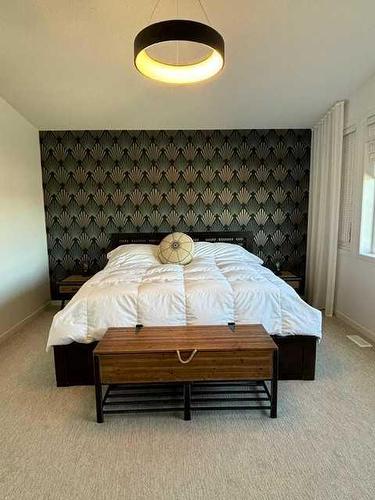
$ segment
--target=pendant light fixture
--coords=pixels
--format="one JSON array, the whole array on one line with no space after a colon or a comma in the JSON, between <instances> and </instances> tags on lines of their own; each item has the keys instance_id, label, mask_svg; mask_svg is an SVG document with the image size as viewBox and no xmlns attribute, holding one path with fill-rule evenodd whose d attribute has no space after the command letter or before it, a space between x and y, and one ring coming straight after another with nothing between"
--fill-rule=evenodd
<instances>
[{"instance_id":1,"label":"pendant light fixture","mask_svg":"<svg viewBox=\"0 0 375 500\"><path fill-rule=\"evenodd\" d=\"M190 84L209 79L219 72L224 67L224 40L220 33L207 24L191 20L179 19L173 19L150 24L138 33L134 41L134 63L139 72L145 76L165 83L178 84ZM208 48L209 52L208 56L196 62L179 64L178 57L178 42L192 42ZM177 60L175 65L158 59L150 55L149 50L155 45L164 42L177 42ZM200 0L198 1L208 23L208 16ZM151 18L161 0L157 0Z\"/></svg>"}]
</instances>

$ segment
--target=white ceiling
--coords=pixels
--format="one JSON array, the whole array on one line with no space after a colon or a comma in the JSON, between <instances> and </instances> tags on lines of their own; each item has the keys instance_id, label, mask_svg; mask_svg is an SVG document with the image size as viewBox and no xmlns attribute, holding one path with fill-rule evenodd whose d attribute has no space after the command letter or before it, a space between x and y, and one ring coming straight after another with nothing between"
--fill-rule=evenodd
<instances>
[{"instance_id":1,"label":"white ceiling","mask_svg":"<svg viewBox=\"0 0 375 500\"><path fill-rule=\"evenodd\" d=\"M157 83L142 77L133 67L133 38L148 22L156 0L0 0L0 95L40 129L104 129L230 128L310 127L335 100L346 98L375 71L375 0L203 0L212 24L224 35L226 45L226 65L223 72L213 80L193 86L176 87ZM180 16L204 20L197 0L179 0ZM162 0L153 21L175 16L176 0Z\"/></svg>"}]
</instances>

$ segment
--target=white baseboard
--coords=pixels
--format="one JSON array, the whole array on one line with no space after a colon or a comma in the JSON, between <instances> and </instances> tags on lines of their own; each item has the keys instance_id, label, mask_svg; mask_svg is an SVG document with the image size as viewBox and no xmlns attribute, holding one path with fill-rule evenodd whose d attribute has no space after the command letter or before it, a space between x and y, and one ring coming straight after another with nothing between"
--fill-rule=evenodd
<instances>
[{"instance_id":1,"label":"white baseboard","mask_svg":"<svg viewBox=\"0 0 375 500\"><path fill-rule=\"evenodd\" d=\"M49 301L44 304L38 308L22 320L18 322L10 328L4 332L0 334L0 343L2 342L14 334L22 327L28 323L37 316L49 306L50 302L51 301Z\"/></svg>"},{"instance_id":2,"label":"white baseboard","mask_svg":"<svg viewBox=\"0 0 375 500\"><path fill-rule=\"evenodd\" d=\"M353 328L373 342L375 342L375 332L372 331L357 322L349 317L345 314L339 311L335 311L335 316Z\"/></svg>"}]
</instances>

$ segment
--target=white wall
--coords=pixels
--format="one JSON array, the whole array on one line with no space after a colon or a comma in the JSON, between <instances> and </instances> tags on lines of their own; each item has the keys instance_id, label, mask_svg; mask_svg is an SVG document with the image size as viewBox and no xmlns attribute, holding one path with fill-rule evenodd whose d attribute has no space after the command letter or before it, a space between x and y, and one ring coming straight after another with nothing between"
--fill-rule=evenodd
<instances>
[{"instance_id":1,"label":"white wall","mask_svg":"<svg viewBox=\"0 0 375 500\"><path fill-rule=\"evenodd\" d=\"M0 97L0 338L41 307L49 300L48 267L45 223L43 205L41 169L38 130L2 99Z\"/></svg>"},{"instance_id":2,"label":"white wall","mask_svg":"<svg viewBox=\"0 0 375 500\"><path fill-rule=\"evenodd\" d=\"M353 186L354 192L354 206L352 235L352 241L349 250L339 249L337 274L335 314L355 326L364 334L375 340L375 258L359 255L360 222L361 216L362 186L365 160L364 156L367 126L367 118L375 113L375 74L349 98L346 108L345 127L356 128L355 178Z\"/></svg>"}]
</instances>

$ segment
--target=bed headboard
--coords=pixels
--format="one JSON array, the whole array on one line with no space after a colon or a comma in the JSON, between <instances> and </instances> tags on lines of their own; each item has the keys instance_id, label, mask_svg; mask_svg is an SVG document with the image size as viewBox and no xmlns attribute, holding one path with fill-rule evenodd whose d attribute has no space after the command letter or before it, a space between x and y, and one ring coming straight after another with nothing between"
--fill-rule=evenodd
<instances>
[{"instance_id":1,"label":"bed headboard","mask_svg":"<svg viewBox=\"0 0 375 500\"><path fill-rule=\"evenodd\" d=\"M195 241L219 242L232 243L237 244L243 247L248 251L252 251L253 243L252 233L248 232L226 232L190 232L186 233ZM134 243L155 244L159 244L162 239L170 233L112 233L110 239L110 251L120 245Z\"/></svg>"}]
</instances>

